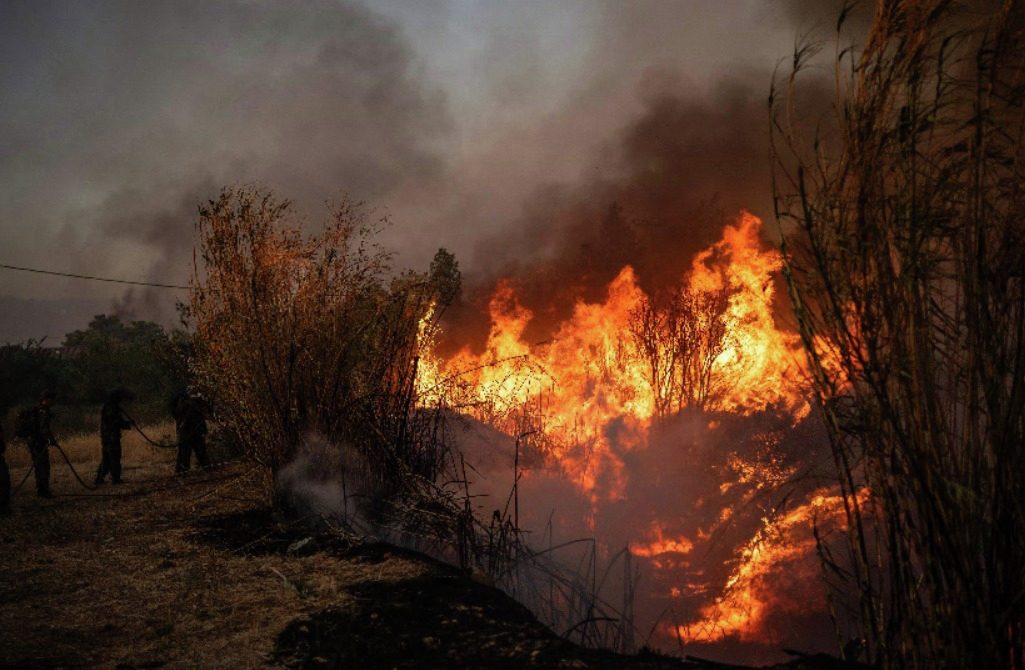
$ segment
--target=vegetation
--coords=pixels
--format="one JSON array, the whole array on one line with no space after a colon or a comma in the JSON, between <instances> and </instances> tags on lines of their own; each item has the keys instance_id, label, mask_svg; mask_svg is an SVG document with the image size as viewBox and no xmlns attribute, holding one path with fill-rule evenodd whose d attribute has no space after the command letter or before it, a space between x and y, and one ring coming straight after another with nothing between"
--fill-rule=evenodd
<instances>
[{"instance_id":1,"label":"vegetation","mask_svg":"<svg viewBox=\"0 0 1025 670\"><path fill-rule=\"evenodd\" d=\"M593 591L598 565L593 556L587 583L580 575L566 575L547 551L530 551L517 524L515 485L504 509L479 518L462 457L449 443L453 431L446 425L459 392L459 379L438 380L431 389L418 389L416 373L442 313L459 289L460 273L453 255L439 249L427 273L407 272L388 278L389 256L372 241L375 229L365 208L349 201L341 201L320 233L306 234L289 203L260 190L227 190L199 212L199 259L185 316L195 327L191 372L199 390L211 401L216 418L231 441L266 474L264 491L277 513L298 522L308 519L363 535L386 536L485 575L492 582L534 603L536 611L552 610L551 620L566 624L583 641L608 640L624 627Z\"/></svg>"},{"instance_id":2,"label":"vegetation","mask_svg":"<svg viewBox=\"0 0 1025 670\"><path fill-rule=\"evenodd\" d=\"M34 403L45 388L57 392L56 420L58 428L64 434L97 430L98 409L110 391L120 387L132 392L134 400L127 406L133 417L147 423L166 417L169 398L186 383L184 361L189 345L189 337L181 331L168 332L153 322L137 321L125 324L116 316L96 315L86 329L69 332L60 348L47 348L36 342L0 346L0 407L5 410Z\"/></svg>"},{"instance_id":3,"label":"vegetation","mask_svg":"<svg viewBox=\"0 0 1025 670\"><path fill-rule=\"evenodd\" d=\"M850 556L824 555L835 581L860 595L855 610L872 661L889 668L1025 667L1025 455L1025 149L1025 10L1020 2L881 1L863 50L837 53L837 131L804 141L796 76L773 95L777 206L784 226L787 277L793 303L829 427L848 514ZM795 76L816 50L808 46L795 55Z\"/></svg>"},{"instance_id":4,"label":"vegetation","mask_svg":"<svg viewBox=\"0 0 1025 670\"><path fill-rule=\"evenodd\" d=\"M730 289L725 287L709 293L681 287L664 298L646 300L631 313L630 334L648 369L648 380L654 395L657 416L665 418L689 407L704 409L714 402L723 390L725 380L714 378L713 371L715 362L726 348L728 323L726 318Z\"/></svg>"},{"instance_id":5,"label":"vegetation","mask_svg":"<svg viewBox=\"0 0 1025 670\"><path fill-rule=\"evenodd\" d=\"M267 468L272 480L305 449L325 444L332 459L352 450L361 464L358 476L393 494L412 481L411 474L432 480L442 458L434 419L416 410L415 383L421 345L436 325L438 316L459 288L459 271L453 256L440 249L428 273L403 273L387 281L389 255L373 242L374 227L365 208L346 199L339 204L321 234L305 235L289 203L260 190L227 190L201 210L199 225L199 258L189 303L183 310L195 329L195 354L191 366L199 387L212 402L219 422L250 459ZM272 487L278 506L290 506L282 487Z\"/></svg>"}]
</instances>

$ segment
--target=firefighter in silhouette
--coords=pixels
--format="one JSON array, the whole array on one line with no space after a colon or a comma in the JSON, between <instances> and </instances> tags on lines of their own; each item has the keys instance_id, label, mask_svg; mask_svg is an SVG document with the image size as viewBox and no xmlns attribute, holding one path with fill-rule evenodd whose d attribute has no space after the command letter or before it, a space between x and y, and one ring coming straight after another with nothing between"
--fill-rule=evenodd
<instances>
[{"instance_id":1,"label":"firefighter in silhouette","mask_svg":"<svg viewBox=\"0 0 1025 670\"><path fill-rule=\"evenodd\" d=\"M172 415L175 420L178 445L176 468L176 473L180 475L185 473L191 468L191 455L195 453L197 463L204 468L209 464L206 451L205 438L207 431L204 402L199 398L184 391L176 396L172 402Z\"/></svg>"},{"instance_id":2,"label":"firefighter in silhouette","mask_svg":"<svg viewBox=\"0 0 1025 670\"><path fill-rule=\"evenodd\" d=\"M6 444L2 424L0 422L0 514L6 514L9 510L9 504L11 492L11 483L9 471L5 458ZM7 413L0 409L0 417Z\"/></svg>"},{"instance_id":3,"label":"firefighter in silhouette","mask_svg":"<svg viewBox=\"0 0 1025 670\"><path fill-rule=\"evenodd\" d=\"M47 498L52 497L49 485L50 466L49 447L57 444L52 432L51 426L52 416L51 409L56 395L52 391L48 390L43 392L37 405L31 408L24 410L19 414L17 424L17 436L25 439L30 453L35 475L37 494L41 497Z\"/></svg>"},{"instance_id":4,"label":"firefighter in silhouette","mask_svg":"<svg viewBox=\"0 0 1025 670\"><path fill-rule=\"evenodd\" d=\"M101 411L100 431L101 443L101 461L95 479L96 486L102 483L109 473L113 484L121 484L121 459L122 455L121 442L121 433L132 425L126 416L120 403L131 400L131 394L123 389L116 389L109 393Z\"/></svg>"}]
</instances>

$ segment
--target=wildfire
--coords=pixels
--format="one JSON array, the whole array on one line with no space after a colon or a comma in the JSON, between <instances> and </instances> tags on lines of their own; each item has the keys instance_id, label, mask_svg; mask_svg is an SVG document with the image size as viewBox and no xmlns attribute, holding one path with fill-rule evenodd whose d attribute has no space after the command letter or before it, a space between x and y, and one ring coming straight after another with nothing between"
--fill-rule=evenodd
<instances>
[{"instance_id":1,"label":"wildfire","mask_svg":"<svg viewBox=\"0 0 1025 670\"><path fill-rule=\"evenodd\" d=\"M648 543L632 545L630 549L633 555L643 557L654 557L669 553L688 554L693 548L693 543L685 537L666 537L664 529L656 523L653 527L649 535L652 539Z\"/></svg>"},{"instance_id":2,"label":"wildfire","mask_svg":"<svg viewBox=\"0 0 1025 670\"><path fill-rule=\"evenodd\" d=\"M814 552L816 541L811 531L812 524L833 528L841 527L846 521L842 497L821 489L810 500L777 518L764 518L762 528L745 546L727 582L722 595L701 610L701 618L691 623L679 626L675 632L683 642L710 642L733 635L743 640L757 634L770 605L777 614L806 607L806 603L784 603L779 586L771 583L769 576L779 574L794 559L806 556ZM859 492L859 503L864 504L868 494L866 489Z\"/></svg>"},{"instance_id":3,"label":"wildfire","mask_svg":"<svg viewBox=\"0 0 1025 670\"><path fill-rule=\"evenodd\" d=\"M500 281L489 302L491 327L484 351L478 354L466 349L445 361L426 359L421 374L421 389L446 387L452 404L509 433L542 428L548 453L582 489L596 498L615 499L623 495L622 452L644 447L647 430L656 416L660 385L652 368L665 364L663 352L645 351L635 336L637 316L652 300L640 287L633 269L627 265L607 287L607 298L601 303L577 303L570 318L559 326L549 344L533 346L522 338L533 313L521 304L510 282ZM773 317L773 277L782 265L778 252L762 250L759 238L761 220L745 211L734 225L727 226L721 240L697 256L681 280L680 289L699 299L724 292L727 297L721 319L725 329L720 351L709 361L708 376L715 380L714 409L745 414L772 406L784 406L799 420L807 411L797 336L777 329ZM617 443L614 450L609 443L612 433Z\"/></svg>"},{"instance_id":4,"label":"wildfire","mask_svg":"<svg viewBox=\"0 0 1025 670\"><path fill-rule=\"evenodd\" d=\"M647 448L650 431L657 422L689 407L699 410L748 415L771 408L789 414L795 425L810 411L799 337L776 326L773 308L774 280L782 264L778 252L763 249L759 237L762 221L744 211L716 243L698 255L682 274L668 307L642 290L633 269L626 265L608 285L603 302L579 302L546 344L530 344L523 336L534 314L522 304L511 281L499 282L489 301L491 326L484 350L478 353L465 348L447 359L424 355L418 382L422 399L441 400L512 436L532 435L545 458L591 500L592 506L625 499L628 482L627 455ZM780 518L768 519L741 551L723 596L702 609L700 620L673 629L672 635L684 641L708 641L726 635L743 635L757 630L768 601L763 575L789 557L809 552L807 540L787 545L780 537L836 503L823 494ZM648 559L657 571L688 565L679 559L710 536L700 526L693 539L666 531L662 523L652 522L645 536L630 541L632 555ZM769 458L752 461L724 453L725 471L736 480L722 482L719 493L726 495L736 485L752 491L781 481L793 473ZM682 586L691 593L705 593L706 586L679 581L666 591L680 598ZM712 518L718 524L728 524L736 511L726 506ZM706 421L709 432L718 430L719 420Z\"/></svg>"},{"instance_id":5,"label":"wildfire","mask_svg":"<svg viewBox=\"0 0 1025 670\"><path fill-rule=\"evenodd\" d=\"M726 348L716 361L717 374L731 381L732 392L723 400L722 409L744 413L782 402L799 419L804 417L810 409L803 392L805 375L801 361L799 338L794 334L777 328L773 317L774 278L783 266L779 253L761 250L759 239L762 221L752 214L743 212L736 226L726 226L722 240L695 257L689 279L691 286L700 291L713 291L725 285L735 291L729 303L729 336Z\"/></svg>"}]
</instances>

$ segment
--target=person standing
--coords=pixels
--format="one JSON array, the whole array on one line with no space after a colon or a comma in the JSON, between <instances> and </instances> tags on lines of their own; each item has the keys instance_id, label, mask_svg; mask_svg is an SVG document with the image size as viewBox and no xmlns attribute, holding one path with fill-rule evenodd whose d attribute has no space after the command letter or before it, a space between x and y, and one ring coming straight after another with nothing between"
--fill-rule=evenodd
<instances>
[{"instance_id":1,"label":"person standing","mask_svg":"<svg viewBox=\"0 0 1025 670\"><path fill-rule=\"evenodd\" d=\"M57 444L51 429L52 414L51 409L56 395L52 391L48 390L43 392L37 405L29 410L26 441L30 452L34 470L37 493L40 497L47 498L52 497L49 484L50 470L49 447Z\"/></svg>"},{"instance_id":2,"label":"person standing","mask_svg":"<svg viewBox=\"0 0 1025 670\"><path fill-rule=\"evenodd\" d=\"M9 504L11 492L11 483L9 471L5 458L6 444L4 436L2 424L0 424L0 514L5 514L9 512ZM4 413L0 411L0 418Z\"/></svg>"},{"instance_id":3,"label":"person standing","mask_svg":"<svg viewBox=\"0 0 1025 670\"><path fill-rule=\"evenodd\" d=\"M197 463L204 468L209 464L205 447L205 436L207 432L207 427L202 400L183 391L175 399L172 406L172 415L175 420L178 443L178 449L176 467L176 473L180 475L185 473L191 468L191 454L195 452Z\"/></svg>"},{"instance_id":4,"label":"person standing","mask_svg":"<svg viewBox=\"0 0 1025 670\"><path fill-rule=\"evenodd\" d=\"M95 479L96 486L103 483L107 474L111 474L112 484L122 484L121 473L121 460L122 454L121 443L122 431L128 428L132 425L125 415L120 403L130 400L130 394L123 389L116 389L109 393L101 411L100 433L101 441L101 461Z\"/></svg>"}]
</instances>

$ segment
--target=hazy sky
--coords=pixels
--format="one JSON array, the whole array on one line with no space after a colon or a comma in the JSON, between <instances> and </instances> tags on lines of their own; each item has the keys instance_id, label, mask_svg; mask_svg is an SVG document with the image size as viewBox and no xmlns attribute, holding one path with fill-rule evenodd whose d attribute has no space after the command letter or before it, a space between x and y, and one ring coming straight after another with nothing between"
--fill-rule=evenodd
<instances>
[{"instance_id":1,"label":"hazy sky","mask_svg":"<svg viewBox=\"0 0 1025 670\"><path fill-rule=\"evenodd\" d=\"M821 3L793 0L415 0L270 2L261 0L146 2L7 0L0 5L0 263L174 283L188 278L195 206L225 185L256 183L296 200L312 222L323 214L322 202L346 191L393 218L385 241L400 252L399 263L420 266L439 245L453 250L469 276L491 274L504 253L532 253L539 229L558 228L557 215L582 199L619 198L650 166L671 139L657 135L670 100L682 136L672 160L698 164L715 175L700 195L735 190L752 209L766 213L759 171L735 165L747 184L731 189L731 146L721 162L706 163L739 132L749 132L766 97L773 65L788 54L800 32L829 21ZM116 305L137 316L170 318L175 294L156 291L130 294L115 286L0 271L0 341L44 329L57 338L98 305ZM48 313L38 300L60 300L64 316ZM546 254L560 254L563 242L545 241ZM670 188L677 172L660 177L659 188ZM687 127L696 113L704 121L701 129Z\"/></svg>"}]
</instances>

